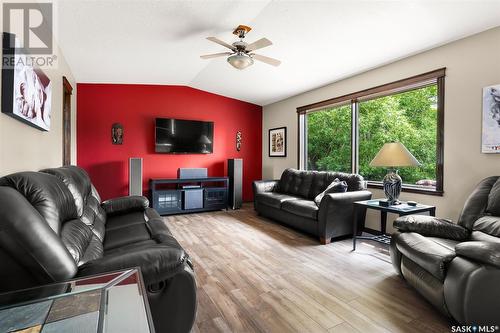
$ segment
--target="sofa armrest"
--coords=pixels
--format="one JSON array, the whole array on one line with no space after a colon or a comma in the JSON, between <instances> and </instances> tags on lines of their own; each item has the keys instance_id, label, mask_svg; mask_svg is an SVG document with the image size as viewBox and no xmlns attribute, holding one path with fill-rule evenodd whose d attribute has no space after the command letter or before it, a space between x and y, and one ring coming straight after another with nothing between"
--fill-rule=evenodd
<instances>
[{"instance_id":1,"label":"sofa armrest","mask_svg":"<svg viewBox=\"0 0 500 333\"><path fill-rule=\"evenodd\" d=\"M329 193L324 196L320 203L318 215L318 231L320 238L323 238L327 240L331 239L332 235L345 235L352 234L353 226L353 217L354 207L353 203L357 201L368 200L372 198L372 193L365 190L356 191L337 193ZM356 223L364 222L366 210L365 209L362 213L358 214Z\"/></svg>"},{"instance_id":2,"label":"sofa armrest","mask_svg":"<svg viewBox=\"0 0 500 333\"><path fill-rule=\"evenodd\" d=\"M455 248L456 254L461 257L465 257L474 261L500 268L500 243L496 243L480 241L470 241L457 244Z\"/></svg>"},{"instance_id":3,"label":"sofa armrest","mask_svg":"<svg viewBox=\"0 0 500 333\"><path fill-rule=\"evenodd\" d=\"M124 197L120 197L107 200L102 203L102 207L108 215L115 215L124 214L135 211L142 211L146 210L149 206L149 201L146 197L140 196L126 196Z\"/></svg>"},{"instance_id":4,"label":"sofa armrest","mask_svg":"<svg viewBox=\"0 0 500 333\"><path fill-rule=\"evenodd\" d=\"M277 188L278 180L262 180L258 181L254 181L253 183L253 187L254 195L259 193L268 192L272 192Z\"/></svg>"},{"instance_id":5,"label":"sofa armrest","mask_svg":"<svg viewBox=\"0 0 500 333\"><path fill-rule=\"evenodd\" d=\"M424 236L445 238L455 240L466 240L470 238L470 234L469 230L459 225L453 223L449 220L437 218L432 216L422 215L411 215L400 217L394 221L393 226L401 232L413 232L418 233Z\"/></svg>"}]
</instances>

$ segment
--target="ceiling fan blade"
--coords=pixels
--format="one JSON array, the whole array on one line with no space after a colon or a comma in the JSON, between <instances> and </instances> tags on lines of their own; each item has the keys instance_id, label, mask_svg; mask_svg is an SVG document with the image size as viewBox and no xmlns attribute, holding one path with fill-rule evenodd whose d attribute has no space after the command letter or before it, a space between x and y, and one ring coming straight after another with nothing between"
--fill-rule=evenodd
<instances>
[{"instance_id":1,"label":"ceiling fan blade","mask_svg":"<svg viewBox=\"0 0 500 333\"><path fill-rule=\"evenodd\" d=\"M207 37L206 39L213 42L223 46L232 50L235 50L235 47L215 37Z\"/></svg>"},{"instance_id":2,"label":"ceiling fan blade","mask_svg":"<svg viewBox=\"0 0 500 333\"><path fill-rule=\"evenodd\" d=\"M260 55L256 54L250 54L252 58L256 59L257 60L276 67L280 65L281 63L282 62L276 59L265 56Z\"/></svg>"},{"instance_id":3,"label":"ceiling fan blade","mask_svg":"<svg viewBox=\"0 0 500 333\"><path fill-rule=\"evenodd\" d=\"M266 47L272 45L272 42L266 38L262 38L246 46L246 51L252 51Z\"/></svg>"},{"instance_id":4,"label":"ceiling fan blade","mask_svg":"<svg viewBox=\"0 0 500 333\"><path fill-rule=\"evenodd\" d=\"M221 52L223 53L218 53L205 55L201 55L200 58L205 59L209 59L218 57L227 56L233 54L230 52Z\"/></svg>"}]
</instances>

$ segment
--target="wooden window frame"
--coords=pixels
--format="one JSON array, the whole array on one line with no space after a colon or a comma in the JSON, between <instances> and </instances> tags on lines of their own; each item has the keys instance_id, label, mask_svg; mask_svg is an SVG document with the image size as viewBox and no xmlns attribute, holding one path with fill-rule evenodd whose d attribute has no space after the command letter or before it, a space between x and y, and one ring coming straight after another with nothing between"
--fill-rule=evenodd
<instances>
[{"instance_id":1,"label":"wooden window frame","mask_svg":"<svg viewBox=\"0 0 500 333\"><path fill-rule=\"evenodd\" d=\"M301 142L305 143L302 137L305 129L302 129L301 123L305 124L304 117L309 113L337 105L344 104L347 102L351 103L352 109L351 151L351 164L353 173L358 173L359 164L358 157L358 151L359 141L358 137L359 127L358 125L359 119L358 107L360 102L421 88L433 84L437 84L437 96L438 100L437 104L436 159L436 189L431 189L415 185L403 184L402 191L404 192L443 196L444 192L444 124L445 98L445 84L446 68L441 68L436 70L425 73L360 91L302 106L297 108L298 150L297 167L302 168L301 164L303 157L300 153L303 149ZM368 181L368 187L383 189L382 182Z\"/></svg>"}]
</instances>

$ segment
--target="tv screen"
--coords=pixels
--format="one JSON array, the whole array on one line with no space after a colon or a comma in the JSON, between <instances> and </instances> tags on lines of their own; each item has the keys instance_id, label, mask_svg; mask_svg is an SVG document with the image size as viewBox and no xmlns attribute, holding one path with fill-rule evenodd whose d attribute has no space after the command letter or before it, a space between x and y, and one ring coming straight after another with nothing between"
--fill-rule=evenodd
<instances>
[{"instance_id":1,"label":"tv screen","mask_svg":"<svg viewBox=\"0 0 500 333\"><path fill-rule=\"evenodd\" d=\"M189 120L173 119L157 118L155 132L155 151L158 153L181 153L208 154L213 153L213 122L209 122Z\"/></svg>"}]
</instances>

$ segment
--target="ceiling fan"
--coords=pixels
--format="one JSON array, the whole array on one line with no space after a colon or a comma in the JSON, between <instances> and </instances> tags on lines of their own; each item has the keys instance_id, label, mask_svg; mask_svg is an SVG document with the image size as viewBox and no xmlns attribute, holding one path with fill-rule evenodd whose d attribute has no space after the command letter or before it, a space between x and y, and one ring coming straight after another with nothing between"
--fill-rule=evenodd
<instances>
[{"instance_id":1,"label":"ceiling fan","mask_svg":"<svg viewBox=\"0 0 500 333\"><path fill-rule=\"evenodd\" d=\"M252 28L244 25L239 25L233 32L233 34L238 36L240 40L230 44L223 41L215 37L207 37L208 40L223 46L231 50L231 52L224 52L199 56L203 59L209 59L218 57L227 56L227 61L234 67L241 70L246 68L254 63L254 59L273 66L278 66L282 63L279 60L265 56L253 53L253 51L272 45L272 42L266 38L262 38L250 44L243 41L246 35Z\"/></svg>"}]
</instances>

